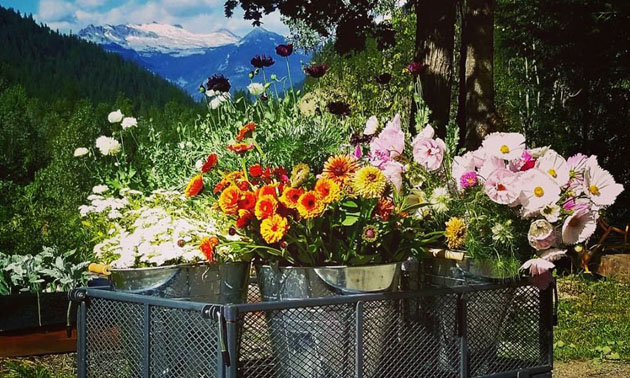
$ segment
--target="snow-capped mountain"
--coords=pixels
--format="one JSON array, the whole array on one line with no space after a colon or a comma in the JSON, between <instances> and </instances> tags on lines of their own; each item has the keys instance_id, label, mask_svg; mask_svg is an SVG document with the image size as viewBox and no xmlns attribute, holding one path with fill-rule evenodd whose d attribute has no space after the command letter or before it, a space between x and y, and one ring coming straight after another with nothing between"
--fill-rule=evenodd
<instances>
[{"instance_id":1,"label":"snow-capped mountain","mask_svg":"<svg viewBox=\"0 0 630 378\"><path fill-rule=\"evenodd\" d=\"M114 43L122 47L143 53L163 53L184 56L199 53L203 53L205 49L223 45L237 43L240 38L234 34L224 29L209 33L201 34L189 32L180 25L159 24L154 22L149 24L111 25L98 26L90 25L79 32L78 37L100 44Z\"/></svg>"},{"instance_id":2,"label":"snow-capped mountain","mask_svg":"<svg viewBox=\"0 0 630 378\"><path fill-rule=\"evenodd\" d=\"M286 42L284 37L259 27L255 28L242 38L224 29L202 34L188 32L180 26L153 23L141 25L111 25L97 26L91 25L81 30L78 34L81 38L100 44L105 50L117 53L178 85L194 97L200 96L198 90L200 84L216 73L225 75L230 81L234 90L243 89L250 83L249 72L253 70L250 61L253 56L265 54L274 58L278 62L265 70L268 79L272 73L281 78L287 75L284 59L276 55L275 47ZM305 77L301 66L309 62L311 56L295 50L289 58L291 74L294 83L301 83ZM255 82L263 79L255 78Z\"/></svg>"}]
</instances>

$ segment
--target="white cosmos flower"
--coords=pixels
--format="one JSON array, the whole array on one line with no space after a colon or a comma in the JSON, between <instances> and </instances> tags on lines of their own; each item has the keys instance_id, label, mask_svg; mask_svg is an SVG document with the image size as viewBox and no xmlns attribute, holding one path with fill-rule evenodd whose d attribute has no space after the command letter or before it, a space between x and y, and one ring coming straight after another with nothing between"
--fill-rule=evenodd
<instances>
[{"instance_id":1,"label":"white cosmos flower","mask_svg":"<svg viewBox=\"0 0 630 378\"><path fill-rule=\"evenodd\" d=\"M446 187L439 187L435 188L432 194L429 199L429 201L432 205L432 209L439 214L448 211L448 205L451 199L450 195Z\"/></svg>"},{"instance_id":2,"label":"white cosmos flower","mask_svg":"<svg viewBox=\"0 0 630 378\"><path fill-rule=\"evenodd\" d=\"M365 127L363 134L366 135L373 135L376 131L378 128L379 124L378 119L375 115L372 116L367 119Z\"/></svg>"},{"instance_id":3,"label":"white cosmos flower","mask_svg":"<svg viewBox=\"0 0 630 378\"><path fill-rule=\"evenodd\" d=\"M514 173L506 169L497 169L489 175L484 184L484 190L491 200L497 203L506 205L511 204L518 200L520 192L520 185L518 181L518 176Z\"/></svg>"},{"instance_id":4,"label":"white cosmos flower","mask_svg":"<svg viewBox=\"0 0 630 378\"><path fill-rule=\"evenodd\" d=\"M600 167L596 160L596 156L590 156L587 162L584 177L584 192L596 206L609 206L613 204L618 196L623 190L623 185L616 183L612 175L607 171Z\"/></svg>"},{"instance_id":5,"label":"white cosmos flower","mask_svg":"<svg viewBox=\"0 0 630 378\"><path fill-rule=\"evenodd\" d=\"M561 211L561 207L554 203L544 205L540 211L540 214L545 217L546 220L551 223L555 223L559 218Z\"/></svg>"},{"instance_id":6,"label":"white cosmos flower","mask_svg":"<svg viewBox=\"0 0 630 378\"><path fill-rule=\"evenodd\" d=\"M105 185L98 185L93 187L92 192L96 194L101 194L106 192L110 189Z\"/></svg>"},{"instance_id":7,"label":"white cosmos flower","mask_svg":"<svg viewBox=\"0 0 630 378\"><path fill-rule=\"evenodd\" d=\"M520 158L525 147L525 140L524 136L518 133L492 133L487 136L483 142L482 146L488 156L489 155L494 156L506 160L512 160Z\"/></svg>"},{"instance_id":8,"label":"white cosmos flower","mask_svg":"<svg viewBox=\"0 0 630 378\"><path fill-rule=\"evenodd\" d=\"M562 228L562 238L564 243L569 245L583 242L589 238L595 231L597 226L596 222L597 218L596 212L590 211L582 210L577 212L566 218Z\"/></svg>"},{"instance_id":9,"label":"white cosmos flower","mask_svg":"<svg viewBox=\"0 0 630 378\"><path fill-rule=\"evenodd\" d=\"M254 96L258 96L264 93L265 89L264 85L259 83L252 83L247 86L249 93L253 95Z\"/></svg>"},{"instance_id":10,"label":"white cosmos flower","mask_svg":"<svg viewBox=\"0 0 630 378\"><path fill-rule=\"evenodd\" d=\"M103 155L113 155L119 153L121 149L120 143L116 139L109 137L105 136L101 136L96 139L96 146Z\"/></svg>"},{"instance_id":11,"label":"white cosmos flower","mask_svg":"<svg viewBox=\"0 0 630 378\"><path fill-rule=\"evenodd\" d=\"M108 115L108 121L111 123L118 123L122 121L123 119L123 115L120 109L117 110L112 112L111 111Z\"/></svg>"},{"instance_id":12,"label":"white cosmos flower","mask_svg":"<svg viewBox=\"0 0 630 378\"><path fill-rule=\"evenodd\" d=\"M121 125L123 129L126 129L131 127L135 127L137 126L137 122L136 118L132 117L126 117L124 118L123 119Z\"/></svg>"},{"instance_id":13,"label":"white cosmos flower","mask_svg":"<svg viewBox=\"0 0 630 378\"><path fill-rule=\"evenodd\" d=\"M569 166L566 160L556 152L550 149L545 153L543 157L537 160L536 164L538 169L550 176L555 181L558 186L563 187L569 182Z\"/></svg>"},{"instance_id":14,"label":"white cosmos flower","mask_svg":"<svg viewBox=\"0 0 630 378\"><path fill-rule=\"evenodd\" d=\"M555 203L559 200L561 191L560 188L554 180L549 175L535 168L525 172L521 178L521 190L520 201L526 211L537 211L541 209L546 205L551 203Z\"/></svg>"},{"instance_id":15,"label":"white cosmos flower","mask_svg":"<svg viewBox=\"0 0 630 378\"><path fill-rule=\"evenodd\" d=\"M89 151L87 148L83 147L78 147L80 148L76 148L73 155L75 157L81 157L86 155L90 152Z\"/></svg>"}]
</instances>

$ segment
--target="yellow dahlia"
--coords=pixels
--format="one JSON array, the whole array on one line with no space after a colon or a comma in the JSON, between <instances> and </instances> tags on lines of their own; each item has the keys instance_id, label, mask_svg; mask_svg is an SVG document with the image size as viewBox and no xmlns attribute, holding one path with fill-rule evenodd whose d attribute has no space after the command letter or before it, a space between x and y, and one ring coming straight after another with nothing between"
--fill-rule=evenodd
<instances>
[{"instance_id":1,"label":"yellow dahlia","mask_svg":"<svg viewBox=\"0 0 630 378\"><path fill-rule=\"evenodd\" d=\"M277 214L275 214L268 218L264 219L261 223L260 227L260 231L261 235L266 242L270 244L276 243L280 241L285 235L289 227L288 224L287 218L281 216Z\"/></svg>"},{"instance_id":2,"label":"yellow dahlia","mask_svg":"<svg viewBox=\"0 0 630 378\"><path fill-rule=\"evenodd\" d=\"M349 183L358 168L358 163L354 157L347 155L338 155L330 157L324 165L323 171L321 177L332 180L342 187Z\"/></svg>"},{"instance_id":3,"label":"yellow dahlia","mask_svg":"<svg viewBox=\"0 0 630 378\"><path fill-rule=\"evenodd\" d=\"M467 231L467 227L465 223L461 218L455 217L451 217L446 223L445 236L447 240L447 246L452 249L459 248L464 245Z\"/></svg>"},{"instance_id":4,"label":"yellow dahlia","mask_svg":"<svg viewBox=\"0 0 630 378\"><path fill-rule=\"evenodd\" d=\"M357 171L352 182L352 186L354 193L365 198L378 198L382 196L386 188L387 180L383 172L376 167L370 166L366 166Z\"/></svg>"},{"instance_id":5,"label":"yellow dahlia","mask_svg":"<svg viewBox=\"0 0 630 378\"><path fill-rule=\"evenodd\" d=\"M298 200L297 209L300 215L304 218L313 218L318 216L322 214L325 209L325 205L323 201L321 201L315 191L308 191L302 194Z\"/></svg>"},{"instance_id":6,"label":"yellow dahlia","mask_svg":"<svg viewBox=\"0 0 630 378\"><path fill-rule=\"evenodd\" d=\"M338 201L341 197L341 189L339 185L330 179L324 178L320 178L315 185L314 190L322 201L327 204Z\"/></svg>"}]
</instances>

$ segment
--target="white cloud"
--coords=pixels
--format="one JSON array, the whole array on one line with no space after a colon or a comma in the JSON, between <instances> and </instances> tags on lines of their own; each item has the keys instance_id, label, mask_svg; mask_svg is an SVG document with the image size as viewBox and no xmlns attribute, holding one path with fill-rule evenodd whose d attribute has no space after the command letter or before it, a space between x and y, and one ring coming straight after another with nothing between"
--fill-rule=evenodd
<instances>
[{"instance_id":1,"label":"white cloud","mask_svg":"<svg viewBox=\"0 0 630 378\"><path fill-rule=\"evenodd\" d=\"M244 35L252 29L252 20L244 20L242 10L238 7L231 18L226 18L224 14L224 0L160 0L144 2L137 0L130 0L113 7L107 7L107 0L76 0L72 2L68 0L40 0L39 10L35 17L38 21L46 23L52 28L67 32L71 30L76 32L90 24L100 25L105 24L137 24L153 22L172 24L179 24L189 31L199 33L213 31L224 27L238 35ZM284 35L288 34L288 29L281 21L279 11L272 14L264 16L262 20L264 28Z\"/></svg>"}]
</instances>

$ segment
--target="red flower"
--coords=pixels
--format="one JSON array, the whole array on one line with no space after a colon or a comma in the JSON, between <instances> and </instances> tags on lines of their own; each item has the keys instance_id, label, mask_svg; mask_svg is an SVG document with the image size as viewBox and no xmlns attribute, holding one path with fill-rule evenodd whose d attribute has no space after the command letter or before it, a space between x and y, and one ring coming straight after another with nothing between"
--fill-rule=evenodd
<instances>
[{"instance_id":1,"label":"red flower","mask_svg":"<svg viewBox=\"0 0 630 378\"><path fill-rule=\"evenodd\" d=\"M288 173L285 168L281 167L277 167L274 171L274 173L277 179L278 180L282 182L286 183L290 182L290 177L289 179Z\"/></svg>"},{"instance_id":2,"label":"red flower","mask_svg":"<svg viewBox=\"0 0 630 378\"><path fill-rule=\"evenodd\" d=\"M218 157L217 154L213 153L208 156L207 160L203 165L201 169L202 173L206 173L213 169L216 165L218 161Z\"/></svg>"},{"instance_id":3,"label":"red flower","mask_svg":"<svg viewBox=\"0 0 630 378\"><path fill-rule=\"evenodd\" d=\"M254 177L258 177L262 175L263 171L263 170L260 164L255 164L251 166L250 165L249 172L250 176Z\"/></svg>"},{"instance_id":4,"label":"red flower","mask_svg":"<svg viewBox=\"0 0 630 378\"><path fill-rule=\"evenodd\" d=\"M266 185L258 189L257 194L256 192L257 197L259 197L267 195L274 196L272 197L277 198L277 190L276 186L272 185Z\"/></svg>"},{"instance_id":5,"label":"red flower","mask_svg":"<svg viewBox=\"0 0 630 378\"><path fill-rule=\"evenodd\" d=\"M394 204L391 200L387 199L380 199L377 204L374 210L375 215L385 221L387 221L391 215L395 208Z\"/></svg>"},{"instance_id":6,"label":"red flower","mask_svg":"<svg viewBox=\"0 0 630 378\"><path fill-rule=\"evenodd\" d=\"M223 180L216 184L212 193L217 194L225 189L229 184L230 183L224 180Z\"/></svg>"},{"instance_id":7,"label":"red flower","mask_svg":"<svg viewBox=\"0 0 630 378\"><path fill-rule=\"evenodd\" d=\"M239 154L243 154L253 149L254 145L253 144L243 143L234 143L236 144L229 145L228 144L227 149L234 152Z\"/></svg>"},{"instance_id":8,"label":"red flower","mask_svg":"<svg viewBox=\"0 0 630 378\"><path fill-rule=\"evenodd\" d=\"M262 173L262 180L268 183L273 179L273 172L270 167L266 167Z\"/></svg>"},{"instance_id":9,"label":"red flower","mask_svg":"<svg viewBox=\"0 0 630 378\"><path fill-rule=\"evenodd\" d=\"M249 188L249 184L248 182L243 180L244 181L240 181L238 184L239 189L243 191L247 190Z\"/></svg>"},{"instance_id":10,"label":"red flower","mask_svg":"<svg viewBox=\"0 0 630 378\"><path fill-rule=\"evenodd\" d=\"M239 200L238 201L238 205L239 209L243 209L248 210L253 209L255 205L257 200L256 194L254 192L248 191L243 193L242 193Z\"/></svg>"},{"instance_id":11,"label":"red flower","mask_svg":"<svg viewBox=\"0 0 630 378\"><path fill-rule=\"evenodd\" d=\"M248 210L247 210L242 209L238 211L238 218L235 223L236 227L237 227L241 229L246 227L251 221L253 217L254 216L252 212Z\"/></svg>"},{"instance_id":12,"label":"red flower","mask_svg":"<svg viewBox=\"0 0 630 378\"><path fill-rule=\"evenodd\" d=\"M251 136L257 125L253 122L249 122L241 128L238 134L235 138L239 142L246 138L252 137Z\"/></svg>"},{"instance_id":13,"label":"red flower","mask_svg":"<svg viewBox=\"0 0 630 378\"><path fill-rule=\"evenodd\" d=\"M185 189L185 193L186 197L190 197L198 195L203 189L204 185L203 183L203 179L201 174L198 174L191 179L187 185Z\"/></svg>"},{"instance_id":14,"label":"red flower","mask_svg":"<svg viewBox=\"0 0 630 378\"><path fill-rule=\"evenodd\" d=\"M209 237L203 238L200 245L200 249L208 261L210 262L214 261L214 248L218 245L219 241L217 237L213 236L214 237Z\"/></svg>"}]
</instances>

